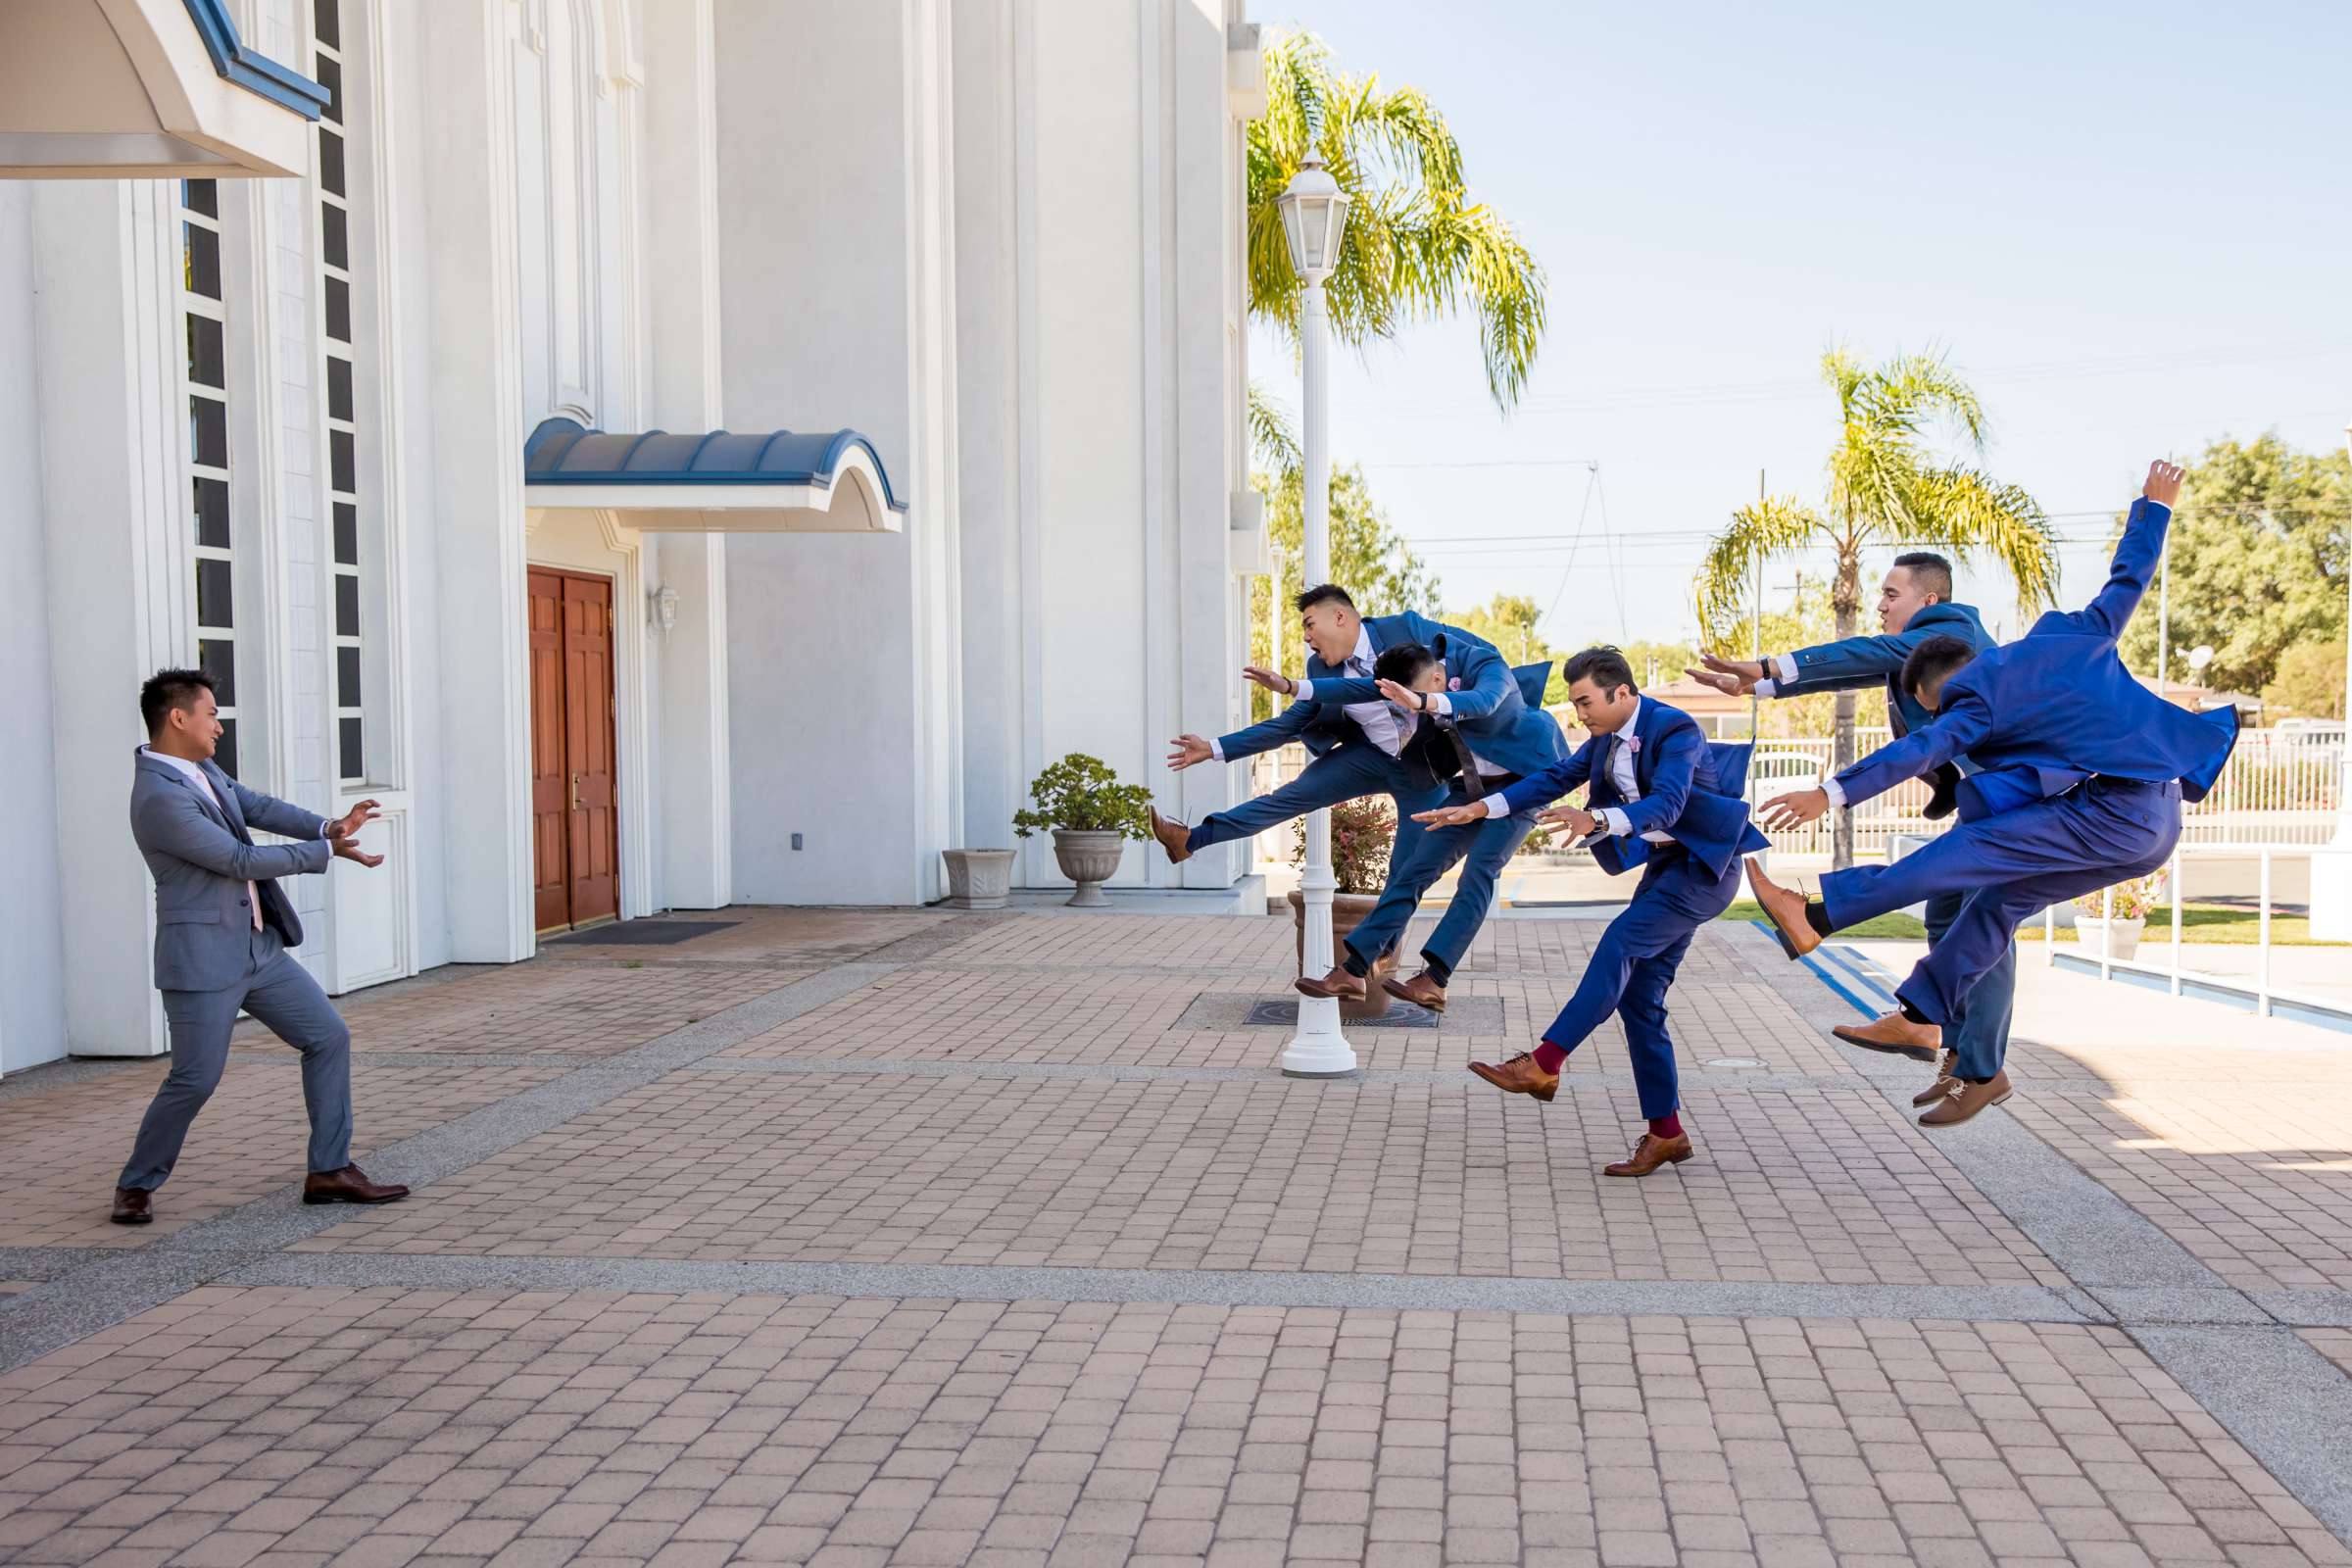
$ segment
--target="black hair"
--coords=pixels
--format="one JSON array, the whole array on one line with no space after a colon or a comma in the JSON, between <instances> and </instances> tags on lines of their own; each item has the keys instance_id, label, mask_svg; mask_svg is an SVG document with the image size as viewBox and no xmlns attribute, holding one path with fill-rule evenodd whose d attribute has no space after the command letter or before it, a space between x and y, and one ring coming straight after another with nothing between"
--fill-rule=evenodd
<instances>
[{"instance_id":1,"label":"black hair","mask_svg":"<svg viewBox=\"0 0 2352 1568\"><path fill-rule=\"evenodd\" d=\"M1976 658L1976 650L1962 638L1946 635L1928 637L1912 651L1906 659L1899 676L1901 689L1918 698L1927 685L1940 683Z\"/></svg>"},{"instance_id":2,"label":"black hair","mask_svg":"<svg viewBox=\"0 0 2352 1568\"><path fill-rule=\"evenodd\" d=\"M1320 604L1335 602L1348 607L1351 612L1355 608L1349 595L1342 588L1334 584L1323 584L1307 588L1297 596L1294 602L1295 608L1300 614Z\"/></svg>"},{"instance_id":3,"label":"black hair","mask_svg":"<svg viewBox=\"0 0 2352 1568\"><path fill-rule=\"evenodd\" d=\"M1561 663L1561 677L1568 684L1590 678L1606 694L1621 686L1634 688L1635 682L1631 667L1624 654L1613 646L1597 645L1568 657Z\"/></svg>"},{"instance_id":4,"label":"black hair","mask_svg":"<svg viewBox=\"0 0 2352 1568\"><path fill-rule=\"evenodd\" d=\"M144 682L140 692L140 710L150 739L160 734L169 711L192 710L198 689L217 694L216 682L210 674L200 669L168 668L159 671Z\"/></svg>"},{"instance_id":5,"label":"black hair","mask_svg":"<svg viewBox=\"0 0 2352 1568\"><path fill-rule=\"evenodd\" d=\"M1917 585L1922 591L1935 593L1941 602L1950 603L1954 590L1952 565L1948 559L1935 552L1915 551L1899 555L1891 564L1911 572Z\"/></svg>"},{"instance_id":6,"label":"black hair","mask_svg":"<svg viewBox=\"0 0 2352 1568\"><path fill-rule=\"evenodd\" d=\"M1376 679L1384 679L1408 688L1430 667L1439 662L1437 654L1427 647L1417 643L1402 643L1384 650L1376 660L1373 672Z\"/></svg>"}]
</instances>

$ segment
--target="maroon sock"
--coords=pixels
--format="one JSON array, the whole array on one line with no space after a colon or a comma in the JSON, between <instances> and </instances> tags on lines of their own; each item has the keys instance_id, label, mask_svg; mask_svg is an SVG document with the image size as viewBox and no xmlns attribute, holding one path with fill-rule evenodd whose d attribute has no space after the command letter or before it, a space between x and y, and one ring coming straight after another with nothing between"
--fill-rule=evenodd
<instances>
[{"instance_id":1,"label":"maroon sock","mask_svg":"<svg viewBox=\"0 0 2352 1568\"><path fill-rule=\"evenodd\" d=\"M1679 1111L1671 1111L1663 1117L1648 1119L1648 1130L1651 1135L1663 1140L1670 1140L1681 1136L1683 1131L1679 1118Z\"/></svg>"},{"instance_id":2,"label":"maroon sock","mask_svg":"<svg viewBox=\"0 0 2352 1568\"><path fill-rule=\"evenodd\" d=\"M1568 1054L1567 1051L1544 1039L1533 1054L1537 1064L1546 1072L1555 1074L1559 1072Z\"/></svg>"}]
</instances>

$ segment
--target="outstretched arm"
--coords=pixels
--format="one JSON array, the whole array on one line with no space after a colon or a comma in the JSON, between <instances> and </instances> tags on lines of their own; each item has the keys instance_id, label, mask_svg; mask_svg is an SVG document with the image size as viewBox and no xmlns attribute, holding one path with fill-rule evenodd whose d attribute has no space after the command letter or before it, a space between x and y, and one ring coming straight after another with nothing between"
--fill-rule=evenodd
<instances>
[{"instance_id":1,"label":"outstretched arm","mask_svg":"<svg viewBox=\"0 0 2352 1568\"><path fill-rule=\"evenodd\" d=\"M168 855L235 881L257 881L294 874L323 872L334 855L329 840L317 834L288 843L257 846L244 843L205 811L186 790L172 789L151 793L133 815L134 836L142 849Z\"/></svg>"},{"instance_id":2,"label":"outstretched arm","mask_svg":"<svg viewBox=\"0 0 2352 1568\"><path fill-rule=\"evenodd\" d=\"M1457 807L1441 808L1413 814L1413 820L1430 825L1453 825L1476 821L1491 816L1508 816L1557 800L1589 781L1598 739L1589 741L1577 753L1502 790L1491 792L1479 800Z\"/></svg>"},{"instance_id":3,"label":"outstretched arm","mask_svg":"<svg viewBox=\"0 0 2352 1568\"><path fill-rule=\"evenodd\" d=\"M1766 803L1759 814L1764 827L1779 831L1813 821L1833 806L1853 807L1882 794L1905 780L1930 774L1982 742L1991 731L1991 711L1977 693L1955 688L1956 677L1943 688L1944 710L1933 722L1876 751L1817 786L1785 794Z\"/></svg>"},{"instance_id":4,"label":"outstretched arm","mask_svg":"<svg viewBox=\"0 0 2352 1568\"><path fill-rule=\"evenodd\" d=\"M2111 564L2110 579L2083 611L2044 617L2035 630L2055 619L2070 625L2075 632L2117 640L2162 562L2165 541L2183 475L2181 467L2160 460L2152 464L2140 498L2133 503Z\"/></svg>"}]
</instances>

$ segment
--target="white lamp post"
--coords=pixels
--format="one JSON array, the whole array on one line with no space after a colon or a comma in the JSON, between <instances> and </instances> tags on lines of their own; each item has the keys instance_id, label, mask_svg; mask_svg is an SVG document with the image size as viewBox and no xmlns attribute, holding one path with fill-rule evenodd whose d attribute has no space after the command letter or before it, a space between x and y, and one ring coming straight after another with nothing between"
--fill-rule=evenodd
<instances>
[{"instance_id":1,"label":"white lamp post","mask_svg":"<svg viewBox=\"0 0 2352 1568\"><path fill-rule=\"evenodd\" d=\"M2322 941L2352 941L2352 622L2348 622L2346 725L2339 740L2341 765L2336 830L2328 854L2316 855L2312 861L2310 916L2310 934ZM2352 421L2345 426L2347 452L2352 454Z\"/></svg>"},{"instance_id":2,"label":"white lamp post","mask_svg":"<svg viewBox=\"0 0 2352 1568\"><path fill-rule=\"evenodd\" d=\"M1312 587L1328 580L1330 565L1328 504L1329 472L1327 389L1328 324L1323 282L1337 265L1348 200L1311 148L1279 200L1291 258L1303 286L1300 317L1303 460L1303 584ZM1334 965L1331 911L1336 882L1332 871L1329 811L1316 809L1308 818L1300 886L1304 906L1302 973L1320 977ZM1355 1072L1358 1059L1341 1029L1337 1000L1301 998L1296 1031L1280 1058L1283 1074L1298 1077L1338 1077Z\"/></svg>"}]
</instances>

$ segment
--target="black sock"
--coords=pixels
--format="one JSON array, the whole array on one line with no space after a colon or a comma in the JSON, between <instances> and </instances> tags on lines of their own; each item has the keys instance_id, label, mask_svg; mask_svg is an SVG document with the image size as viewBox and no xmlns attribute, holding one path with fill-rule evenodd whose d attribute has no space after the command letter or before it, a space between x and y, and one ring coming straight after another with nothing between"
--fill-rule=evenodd
<instances>
[{"instance_id":1,"label":"black sock","mask_svg":"<svg viewBox=\"0 0 2352 1568\"><path fill-rule=\"evenodd\" d=\"M1991 1077L1962 1077L1961 1081L1974 1086L1981 1086L1991 1082Z\"/></svg>"},{"instance_id":2,"label":"black sock","mask_svg":"<svg viewBox=\"0 0 2352 1568\"><path fill-rule=\"evenodd\" d=\"M1351 948L1345 948L1342 965L1349 975L1359 978L1365 978L1369 972L1370 964Z\"/></svg>"},{"instance_id":3,"label":"black sock","mask_svg":"<svg viewBox=\"0 0 2352 1568\"><path fill-rule=\"evenodd\" d=\"M1424 950L1422 956L1428 976L1437 986L1444 987L1448 983L1450 975L1450 966L1443 959Z\"/></svg>"},{"instance_id":4,"label":"black sock","mask_svg":"<svg viewBox=\"0 0 2352 1568\"><path fill-rule=\"evenodd\" d=\"M1910 1022L1920 1025L1929 1025L1932 1021L1911 1004L1898 997L1898 1005L1903 1016Z\"/></svg>"},{"instance_id":5,"label":"black sock","mask_svg":"<svg viewBox=\"0 0 2352 1568\"><path fill-rule=\"evenodd\" d=\"M1826 905L1818 900L1806 903L1805 915L1808 924L1817 935L1825 938L1833 933L1833 928L1830 924L1826 912Z\"/></svg>"}]
</instances>

